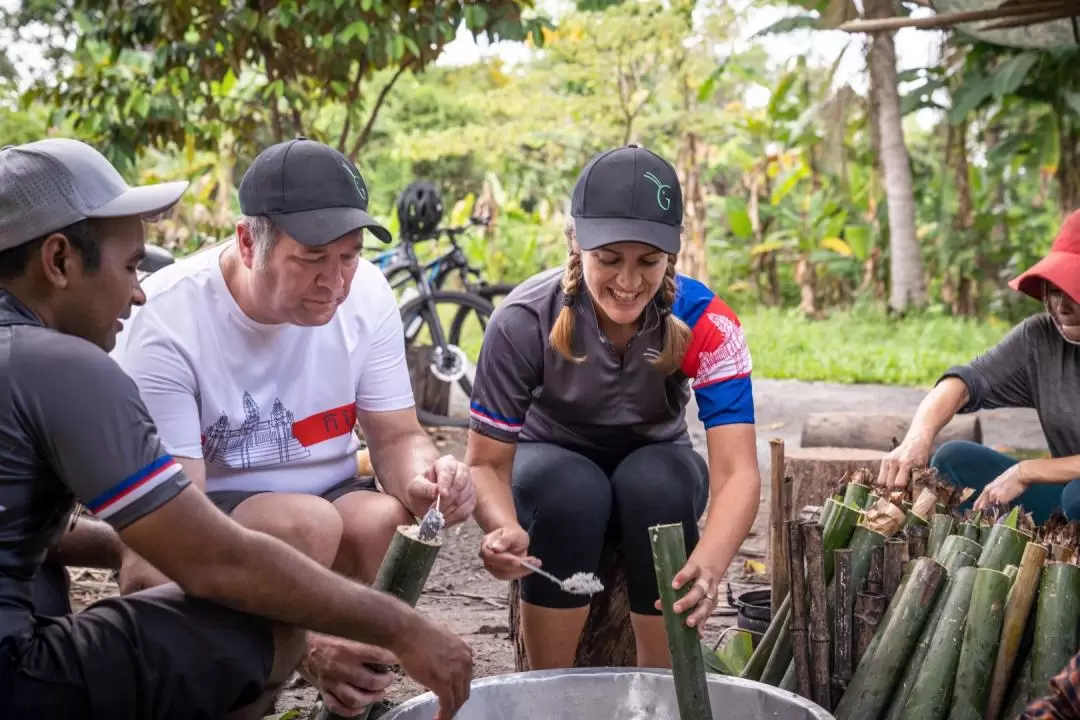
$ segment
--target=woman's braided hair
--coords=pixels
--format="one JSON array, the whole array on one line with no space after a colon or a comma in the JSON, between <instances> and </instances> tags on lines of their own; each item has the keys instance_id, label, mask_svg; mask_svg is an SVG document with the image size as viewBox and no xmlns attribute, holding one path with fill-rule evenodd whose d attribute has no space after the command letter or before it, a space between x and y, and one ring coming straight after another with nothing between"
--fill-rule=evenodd
<instances>
[{"instance_id":1,"label":"woman's braided hair","mask_svg":"<svg viewBox=\"0 0 1080 720\"><path fill-rule=\"evenodd\" d=\"M666 376L678 370L691 340L691 329L673 313L676 290L676 255L669 254L665 275L655 300L665 325L663 345L658 355L649 362ZM583 278L580 250L575 249L575 229L573 219L569 218L564 231L568 242L569 256L562 280L563 305L549 335L549 341L554 349L570 362L581 363L586 357L573 355L572 345L575 319L574 305L575 297L582 290Z\"/></svg>"}]
</instances>

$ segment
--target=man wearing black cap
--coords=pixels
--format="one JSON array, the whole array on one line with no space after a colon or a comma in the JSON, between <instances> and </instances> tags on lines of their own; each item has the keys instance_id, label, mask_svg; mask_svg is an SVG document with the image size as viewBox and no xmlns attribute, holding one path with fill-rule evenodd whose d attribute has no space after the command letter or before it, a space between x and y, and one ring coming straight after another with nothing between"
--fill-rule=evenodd
<instances>
[{"instance_id":1,"label":"man wearing black cap","mask_svg":"<svg viewBox=\"0 0 1080 720\"><path fill-rule=\"evenodd\" d=\"M450 455L441 457L416 418L399 311L392 290L378 269L360 256L365 231L386 243L391 235L368 214L368 190L357 168L336 149L301 137L265 149L247 170L238 189L242 213L234 240L188 257L150 276L144 283L148 303L135 312L113 355L135 381L166 446L216 506L245 526L274 535L345 575L372 583L395 528L425 514L438 496L448 526L467 519L475 502L467 468ZM301 673L321 690L331 710L351 716L381 694L391 675L372 675L361 661L392 663L381 651L314 634ZM133 555L127 558L121 577L125 591L165 580ZM357 422L363 431L382 492L371 477L357 477Z\"/></svg>"},{"instance_id":2,"label":"man wearing black cap","mask_svg":"<svg viewBox=\"0 0 1080 720\"><path fill-rule=\"evenodd\" d=\"M302 627L375 644L401 661L409 673L439 693L448 717L467 699L472 662L467 644L397 600L334 573L281 541L245 528L217 511L164 446L134 384L107 355L130 308L146 301L136 275L144 250L144 221L176 204L187 183L130 188L102 155L82 142L54 138L0 150L0 690L0 713L5 719L70 718L110 720L262 717L273 694L292 673L304 648ZM44 562L116 567L126 545L177 581L141 593L105 599L73 615L65 591L40 582ZM80 502L93 517L77 512Z\"/></svg>"},{"instance_id":3,"label":"man wearing black cap","mask_svg":"<svg viewBox=\"0 0 1080 720\"><path fill-rule=\"evenodd\" d=\"M603 546L611 537L621 542L638 664L648 667L670 666L667 637L660 611L648 529L656 524L683 523L689 557L674 582L690 589L674 608L699 631L718 602L718 583L753 522L760 501L750 355L738 316L704 284L675 272L683 215L681 189L675 169L657 153L632 145L599 153L582 169L573 192L567 235L569 258L565 268L544 271L520 284L498 307L486 329L472 394L468 456L477 488L476 520L485 533L480 554L490 572L500 579L521 578L523 640L532 669L570 667L589 609L589 596L570 593L523 568L520 558L536 555L556 577L598 572ZM708 461L692 448L685 420L692 391L705 432ZM699 537L698 520L708 503L712 510Z\"/></svg>"}]
</instances>

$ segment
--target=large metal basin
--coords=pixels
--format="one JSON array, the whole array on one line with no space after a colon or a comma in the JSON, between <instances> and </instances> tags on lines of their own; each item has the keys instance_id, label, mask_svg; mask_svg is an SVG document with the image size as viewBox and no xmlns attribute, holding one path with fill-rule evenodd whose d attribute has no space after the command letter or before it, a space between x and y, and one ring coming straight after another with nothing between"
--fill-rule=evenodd
<instances>
[{"instance_id":1,"label":"large metal basin","mask_svg":"<svg viewBox=\"0 0 1080 720\"><path fill-rule=\"evenodd\" d=\"M629 668L581 668L577 669L539 671L493 676L474 681L469 699L454 719L461 720L680 720L670 671ZM832 715L801 697L768 685L709 673L708 680L713 718L728 720L834 720ZM409 700L382 716L383 720L431 720L439 702L430 692Z\"/></svg>"}]
</instances>

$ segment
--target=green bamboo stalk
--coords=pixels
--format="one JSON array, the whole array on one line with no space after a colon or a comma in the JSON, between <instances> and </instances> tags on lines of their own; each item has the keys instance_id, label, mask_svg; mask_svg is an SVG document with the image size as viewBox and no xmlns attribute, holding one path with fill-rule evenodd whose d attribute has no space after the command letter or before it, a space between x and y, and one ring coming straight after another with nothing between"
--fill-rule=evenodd
<instances>
[{"instance_id":1,"label":"green bamboo stalk","mask_svg":"<svg viewBox=\"0 0 1080 720\"><path fill-rule=\"evenodd\" d=\"M935 506L935 513L944 515L948 514L948 510L947 506L943 503L938 502Z\"/></svg>"},{"instance_id":2,"label":"green bamboo stalk","mask_svg":"<svg viewBox=\"0 0 1080 720\"><path fill-rule=\"evenodd\" d=\"M1018 573L1018 567L1012 564L1008 564L1003 570L1004 574L1008 577L1010 585L1010 591L1013 584L1014 583Z\"/></svg>"},{"instance_id":3,"label":"green bamboo stalk","mask_svg":"<svg viewBox=\"0 0 1080 720\"><path fill-rule=\"evenodd\" d=\"M978 569L972 566L961 567L954 573L949 590L942 605L943 612L928 640L926 651L912 687L904 695L902 704L894 700L894 707L902 708L898 716L902 720L944 720L950 706L951 695L962 646L964 624Z\"/></svg>"},{"instance_id":4,"label":"green bamboo stalk","mask_svg":"<svg viewBox=\"0 0 1080 720\"><path fill-rule=\"evenodd\" d=\"M1008 565L1019 565L1025 546L1031 537L1025 533L1009 527L1002 523L990 526L977 566L1002 571Z\"/></svg>"},{"instance_id":5,"label":"green bamboo stalk","mask_svg":"<svg viewBox=\"0 0 1080 720\"><path fill-rule=\"evenodd\" d=\"M978 525L968 522L960 524L960 534L964 537L979 543L980 533Z\"/></svg>"},{"instance_id":6,"label":"green bamboo stalk","mask_svg":"<svg viewBox=\"0 0 1080 720\"><path fill-rule=\"evenodd\" d=\"M949 535L937 553L932 558L944 565L949 565L949 557L957 553L962 552L972 555L977 559L982 554L982 547L976 542L961 535Z\"/></svg>"},{"instance_id":7,"label":"green bamboo stalk","mask_svg":"<svg viewBox=\"0 0 1080 720\"><path fill-rule=\"evenodd\" d=\"M878 634L881 638L876 650L859 663L848 689L834 712L836 720L866 720L878 717L885 709L894 686L918 639L924 624L931 611L937 593L946 575L945 567L925 556L912 562L912 568L893 601L888 621L879 626Z\"/></svg>"},{"instance_id":8,"label":"green bamboo stalk","mask_svg":"<svg viewBox=\"0 0 1080 720\"><path fill-rule=\"evenodd\" d=\"M843 502L846 505L859 509L865 508L871 491L871 487L860 483L849 483L846 487Z\"/></svg>"},{"instance_id":9,"label":"green bamboo stalk","mask_svg":"<svg viewBox=\"0 0 1080 720\"><path fill-rule=\"evenodd\" d=\"M1037 694L1045 691L1051 678L1063 669L1077 650L1076 644L1078 629L1080 625L1080 566L1065 563L1051 562L1045 565L1040 582L1035 619L1035 632L1032 654L1031 686L1033 692Z\"/></svg>"},{"instance_id":10,"label":"green bamboo stalk","mask_svg":"<svg viewBox=\"0 0 1080 720\"><path fill-rule=\"evenodd\" d=\"M789 593L774 614L768 627L739 677L757 681L760 680L770 655L784 629L785 624L789 622L791 609Z\"/></svg>"},{"instance_id":11,"label":"green bamboo stalk","mask_svg":"<svg viewBox=\"0 0 1080 720\"><path fill-rule=\"evenodd\" d=\"M421 540L417 535L418 525L398 525L385 554L373 584L374 588L392 595L414 607L418 601L442 545L441 539ZM344 720L344 717L330 711L323 704L316 714L317 720ZM390 668L383 664L371 663L372 669L386 673ZM367 720L374 706L370 705L357 719Z\"/></svg>"},{"instance_id":12,"label":"green bamboo stalk","mask_svg":"<svg viewBox=\"0 0 1080 720\"><path fill-rule=\"evenodd\" d=\"M980 566L977 570L968 611L971 621L964 624L963 640L956 672L948 720L983 720L989 696L990 682L999 644L1004 618L1006 599L1010 582L1003 572Z\"/></svg>"},{"instance_id":13,"label":"green bamboo stalk","mask_svg":"<svg viewBox=\"0 0 1080 720\"><path fill-rule=\"evenodd\" d=\"M944 543L947 537L950 535L955 524L955 520L951 515L943 514L935 514L932 520L930 534L928 542L927 553L930 557L935 557L938 551Z\"/></svg>"},{"instance_id":14,"label":"green bamboo stalk","mask_svg":"<svg viewBox=\"0 0 1080 720\"><path fill-rule=\"evenodd\" d=\"M992 530L995 525L989 524L979 524L979 536L978 540L985 548L989 543L989 541Z\"/></svg>"},{"instance_id":15,"label":"green bamboo stalk","mask_svg":"<svg viewBox=\"0 0 1080 720\"><path fill-rule=\"evenodd\" d=\"M1031 674L1033 655L1030 651L1022 658L1015 659L1021 663L1019 671L1012 686L1009 690L1005 706L1008 710L999 716L1001 720L1005 720L1019 717L1031 700Z\"/></svg>"},{"instance_id":16,"label":"green bamboo stalk","mask_svg":"<svg viewBox=\"0 0 1080 720\"><path fill-rule=\"evenodd\" d=\"M686 563L687 557L682 523L650 526L649 535L652 548L654 567L672 664L672 669L680 720L712 720L713 716L706 678L704 659L701 650L697 629L687 626L684 616L674 610L674 604L691 590L693 584L687 584L676 591L672 586L675 575Z\"/></svg>"},{"instance_id":17,"label":"green bamboo stalk","mask_svg":"<svg viewBox=\"0 0 1080 720\"><path fill-rule=\"evenodd\" d=\"M937 629L949 607L949 598L953 590L960 569L966 567L975 567L976 557L965 552L958 552L949 554L948 563L945 565L948 577L936 599L930 616L925 623L917 644L905 667L903 675L895 688L885 720L897 720L902 716L924 664L932 643L935 641Z\"/></svg>"},{"instance_id":18,"label":"green bamboo stalk","mask_svg":"<svg viewBox=\"0 0 1080 720\"><path fill-rule=\"evenodd\" d=\"M907 529L914 526L927 527L928 523L926 519L921 517L910 510L910 508L906 508L906 518L903 529Z\"/></svg>"},{"instance_id":19,"label":"green bamboo stalk","mask_svg":"<svg viewBox=\"0 0 1080 720\"><path fill-rule=\"evenodd\" d=\"M1009 591L1000 643L991 680L991 687L986 717L997 720L1002 709L1015 662L1034 602L1047 552L1044 546L1035 542L1028 542L1025 547L1020 565Z\"/></svg>"}]
</instances>

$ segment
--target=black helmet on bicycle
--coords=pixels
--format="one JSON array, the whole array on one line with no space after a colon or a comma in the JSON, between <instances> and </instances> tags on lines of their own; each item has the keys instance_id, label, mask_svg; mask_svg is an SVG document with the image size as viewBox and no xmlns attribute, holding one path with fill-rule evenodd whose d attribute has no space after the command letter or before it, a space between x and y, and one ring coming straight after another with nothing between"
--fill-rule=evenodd
<instances>
[{"instance_id":1,"label":"black helmet on bicycle","mask_svg":"<svg viewBox=\"0 0 1080 720\"><path fill-rule=\"evenodd\" d=\"M401 237L407 241L417 241L433 235L443 216L443 206L440 194L434 184L426 180L415 180L409 184L397 199L396 207Z\"/></svg>"}]
</instances>

